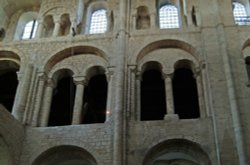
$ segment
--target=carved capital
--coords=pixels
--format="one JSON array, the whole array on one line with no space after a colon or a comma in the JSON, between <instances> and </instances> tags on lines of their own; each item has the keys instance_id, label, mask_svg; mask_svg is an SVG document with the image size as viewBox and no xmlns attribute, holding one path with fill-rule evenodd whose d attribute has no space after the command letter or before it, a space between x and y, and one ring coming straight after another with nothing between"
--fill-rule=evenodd
<instances>
[{"instance_id":1,"label":"carved capital","mask_svg":"<svg viewBox=\"0 0 250 165\"><path fill-rule=\"evenodd\" d=\"M73 77L75 85L84 85L84 87L87 83L85 76L75 76L77 77Z\"/></svg>"},{"instance_id":2,"label":"carved capital","mask_svg":"<svg viewBox=\"0 0 250 165\"><path fill-rule=\"evenodd\" d=\"M55 88L56 87L56 83L55 82L52 78L48 78L50 79L47 79L46 86L48 87Z\"/></svg>"},{"instance_id":3,"label":"carved capital","mask_svg":"<svg viewBox=\"0 0 250 165\"><path fill-rule=\"evenodd\" d=\"M173 77L173 73L167 73L169 74L163 73L163 78L166 79L171 79L171 81Z\"/></svg>"}]
</instances>

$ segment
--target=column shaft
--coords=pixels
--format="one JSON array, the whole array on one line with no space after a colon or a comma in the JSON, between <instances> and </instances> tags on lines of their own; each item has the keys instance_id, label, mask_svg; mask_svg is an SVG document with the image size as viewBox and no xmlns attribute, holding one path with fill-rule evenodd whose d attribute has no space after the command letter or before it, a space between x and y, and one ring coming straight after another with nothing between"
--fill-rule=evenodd
<instances>
[{"instance_id":1,"label":"column shaft","mask_svg":"<svg viewBox=\"0 0 250 165\"><path fill-rule=\"evenodd\" d=\"M51 84L47 84L45 91L45 93L43 99L42 112L42 116L40 117L42 117L40 126L45 127L48 125L49 116L51 104L52 101L53 87Z\"/></svg>"},{"instance_id":2,"label":"column shaft","mask_svg":"<svg viewBox=\"0 0 250 165\"><path fill-rule=\"evenodd\" d=\"M137 99L136 104L136 113L137 111L136 115L136 119L139 120L141 119L141 81L139 77L137 77L136 82L136 101Z\"/></svg>"},{"instance_id":3,"label":"column shaft","mask_svg":"<svg viewBox=\"0 0 250 165\"><path fill-rule=\"evenodd\" d=\"M112 89L113 85L113 75L109 75L108 84L108 89L107 98L106 113L106 121L109 121L110 119L111 113L114 113L110 111L112 111L112 98L113 94L112 96L113 88Z\"/></svg>"},{"instance_id":4,"label":"column shaft","mask_svg":"<svg viewBox=\"0 0 250 165\"><path fill-rule=\"evenodd\" d=\"M167 110L166 114L174 114L174 106L173 99L172 84L172 80L170 76L169 76L165 78L165 91L166 95L165 93L166 97L166 112Z\"/></svg>"},{"instance_id":5,"label":"column shaft","mask_svg":"<svg viewBox=\"0 0 250 165\"><path fill-rule=\"evenodd\" d=\"M164 118L165 120L168 119L178 119L178 115L176 113L175 115L174 108L174 100L173 93L172 80L172 76L170 75L166 75L165 78L165 86L166 108L166 114Z\"/></svg>"},{"instance_id":6,"label":"column shaft","mask_svg":"<svg viewBox=\"0 0 250 165\"><path fill-rule=\"evenodd\" d=\"M60 27L60 22L58 21L56 22L55 23L55 27L54 28L53 35L51 36L55 37L59 35Z\"/></svg>"},{"instance_id":7,"label":"column shaft","mask_svg":"<svg viewBox=\"0 0 250 165\"><path fill-rule=\"evenodd\" d=\"M38 117L40 110L42 101L42 97L44 89L45 82L44 78L40 77L39 76L38 88L37 93L35 98L35 102L34 113L32 119L32 126L37 126L38 122Z\"/></svg>"},{"instance_id":8,"label":"column shaft","mask_svg":"<svg viewBox=\"0 0 250 165\"><path fill-rule=\"evenodd\" d=\"M75 99L74 106L73 114L72 125L74 125L81 124L82 110L84 91L84 87L83 83L77 83L77 87L75 95Z\"/></svg>"},{"instance_id":9,"label":"column shaft","mask_svg":"<svg viewBox=\"0 0 250 165\"><path fill-rule=\"evenodd\" d=\"M18 89L19 95L18 93L19 99L18 98L17 103L14 105L12 114L14 115L17 120L22 121L22 120L24 113L27 97L29 89L30 81L30 80L32 76L33 65L32 64L28 64L28 65L25 72L23 79L24 79L21 84L21 90Z\"/></svg>"},{"instance_id":10,"label":"column shaft","mask_svg":"<svg viewBox=\"0 0 250 165\"><path fill-rule=\"evenodd\" d=\"M206 114L204 113L206 112L205 109L204 101L202 100L204 100L203 95L203 91L202 84L201 75L200 74L196 75L196 77L197 90L199 105L200 113L201 117L205 117Z\"/></svg>"}]
</instances>

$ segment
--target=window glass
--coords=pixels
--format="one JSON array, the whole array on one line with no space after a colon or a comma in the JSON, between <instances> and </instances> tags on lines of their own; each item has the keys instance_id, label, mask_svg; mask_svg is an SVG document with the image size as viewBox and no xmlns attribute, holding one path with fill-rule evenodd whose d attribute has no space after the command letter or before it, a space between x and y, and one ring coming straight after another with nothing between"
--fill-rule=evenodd
<instances>
[{"instance_id":1,"label":"window glass","mask_svg":"<svg viewBox=\"0 0 250 165\"><path fill-rule=\"evenodd\" d=\"M179 28L179 21L178 10L174 5L170 5L168 4L163 6L162 6L159 11L159 17L160 29L175 28Z\"/></svg>"},{"instance_id":2,"label":"window glass","mask_svg":"<svg viewBox=\"0 0 250 165\"><path fill-rule=\"evenodd\" d=\"M22 39L31 39L35 37L36 29L37 31L37 26L38 24L36 20L31 20L33 21L28 22L25 26L23 34Z\"/></svg>"},{"instance_id":3,"label":"window glass","mask_svg":"<svg viewBox=\"0 0 250 165\"><path fill-rule=\"evenodd\" d=\"M233 2L233 13L235 21L236 24L241 25L249 25L250 23L249 17L247 15L244 5L241 5L243 4L237 2Z\"/></svg>"},{"instance_id":4,"label":"window glass","mask_svg":"<svg viewBox=\"0 0 250 165\"><path fill-rule=\"evenodd\" d=\"M92 34L101 33L105 33L107 29L107 20L106 11L105 9L101 9L99 10L98 10L92 13L90 26L90 30L89 33Z\"/></svg>"}]
</instances>

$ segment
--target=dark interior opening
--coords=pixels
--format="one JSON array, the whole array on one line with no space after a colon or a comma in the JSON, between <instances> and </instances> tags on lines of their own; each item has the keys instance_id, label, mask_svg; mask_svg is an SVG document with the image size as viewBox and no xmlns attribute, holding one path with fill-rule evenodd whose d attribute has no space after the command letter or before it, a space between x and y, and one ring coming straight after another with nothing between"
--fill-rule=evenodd
<instances>
[{"instance_id":1,"label":"dark interior opening","mask_svg":"<svg viewBox=\"0 0 250 165\"><path fill-rule=\"evenodd\" d=\"M73 78L68 76L63 78L57 83L57 87L54 89L50 113L48 126L56 126L71 125L72 119L74 102L75 94L75 86L73 82Z\"/></svg>"},{"instance_id":2,"label":"dark interior opening","mask_svg":"<svg viewBox=\"0 0 250 165\"><path fill-rule=\"evenodd\" d=\"M175 113L178 114L180 119L184 119L199 118L200 116L198 98L196 80L194 79L192 71L189 69L184 68L180 68L175 70L173 80L173 89L174 101Z\"/></svg>"},{"instance_id":3,"label":"dark interior opening","mask_svg":"<svg viewBox=\"0 0 250 165\"><path fill-rule=\"evenodd\" d=\"M1 74L0 72L0 104L1 104L11 113L15 97L16 91L16 90L18 83L16 72L18 70L12 70Z\"/></svg>"},{"instance_id":4,"label":"dark interior opening","mask_svg":"<svg viewBox=\"0 0 250 165\"><path fill-rule=\"evenodd\" d=\"M85 89L84 96L83 114L82 117L82 124L102 123L104 123L106 119L106 111L107 91L107 83L106 76L102 74L103 75L97 75L91 78L88 85Z\"/></svg>"},{"instance_id":5,"label":"dark interior opening","mask_svg":"<svg viewBox=\"0 0 250 165\"><path fill-rule=\"evenodd\" d=\"M246 67L249 81L250 79L250 57L248 57L245 59Z\"/></svg>"},{"instance_id":6,"label":"dark interior opening","mask_svg":"<svg viewBox=\"0 0 250 165\"><path fill-rule=\"evenodd\" d=\"M166 113L166 105L165 88L164 81L161 76L161 73L157 70L152 69L152 70L145 71L143 74L143 78L141 84L141 121L154 120L163 120Z\"/></svg>"}]
</instances>

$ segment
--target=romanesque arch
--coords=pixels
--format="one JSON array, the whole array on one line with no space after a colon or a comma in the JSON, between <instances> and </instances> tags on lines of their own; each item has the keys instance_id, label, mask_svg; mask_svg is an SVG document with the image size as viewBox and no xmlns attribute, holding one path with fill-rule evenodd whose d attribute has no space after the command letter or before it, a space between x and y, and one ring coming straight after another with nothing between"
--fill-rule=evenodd
<instances>
[{"instance_id":1,"label":"romanesque arch","mask_svg":"<svg viewBox=\"0 0 250 165\"><path fill-rule=\"evenodd\" d=\"M137 71L136 73L137 77L137 89L142 89L144 72L146 64L154 63L158 63L162 67L157 67L161 74L162 84L164 84L162 90L163 90L161 98L164 98L166 103L165 109L165 113L162 109L162 112L161 119L166 119L170 116L178 117L181 119L199 118L200 116L204 117L206 113L204 106L203 84L202 77L202 67L200 64L200 57L198 51L191 45L183 41L170 39L164 40L156 41L144 47L139 53L136 57ZM184 100L177 97L181 95L177 93L183 93L182 88L178 88L178 83L186 85L186 90L192 91L194 95L188 96L195 99L188 102L190 109L185 107L183 111L179 111L180 104L177 100ZM140 101L143 97L139 94L144 90L138 91L136 96L137 98L137 114L143 106ZM154 106L154 110L158 109L157 106ZM196 106L191 106L193 102ZM187 84L186 80L190 80ZM157 86L159 87L161 85L154 85ZM164 103L164 100L160 101ZM138 83L140 80L141 84ZM176 78L180 78L179 80ZM191 112L195 111L195 113Z\"/></svg>"},{"instance_id":2,"label":"romanesque arch","mask_svg":"<svg viewBox=\"0 0 250 165\"><path fill-rule=\"evenodd\" d=\"M148 151L143 161L143 165L162 165L160 164L168 165L176 163L176 164L195 165L210 165L211 163L208 155L202 148L199 144L188 140L182 139L170 139L172 140L167 140L156 145L150 149Z\"/></svg>"},{"instance_id":3,"label":"romanesque arch","mask_svg":"<svg viewBox=\"0 0 250 165\"><path fill-rule=\"evenodd\" d=\"M64 145L62 146L57 146L49 149L45 151L36 158L32 164L33 165L73 165L71 164L78 165L97 165L97 161L95 159L89 152L82 148L74 146Z\"/></svg>"},{"instance_id":4,"label":"romanesque arch","mask_svg":"<svg viewBox=\"0 0 250 165\"><path fill-rule=\"evenodd\" d=\"M199 55L198 51L191 45L187 43L184 41L172 39L167 39L165 40L161 40L153 42L147 45L141 49L136 57L136 61L137 63L145 56L151 52L158 49L174 48L183 50L188 53L192 55L197 59L198 59Z\"/></svg>"},{"instance_id":5,"label":"romanesque arch","mask_svg":"<svg viewBox=\"0 0 250 165\"><path fill-rule=\"evenodd\" d=\"M82 46L78 45L80 46L73 46L66 48L62 50L56 51L56 53L53 53L53 54L46 62L43 69L46 71L52 70L51 69L54 65L58 63L64 59L69 57L74 56L86 54L90 54L95 55L101 57L105 60L108 61L106 56L104 52L101 50L95 47L91 46Z\"/></svg>"}]
</instances>

